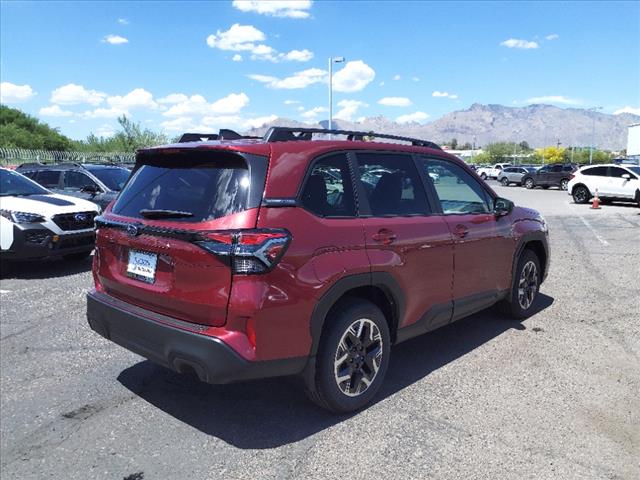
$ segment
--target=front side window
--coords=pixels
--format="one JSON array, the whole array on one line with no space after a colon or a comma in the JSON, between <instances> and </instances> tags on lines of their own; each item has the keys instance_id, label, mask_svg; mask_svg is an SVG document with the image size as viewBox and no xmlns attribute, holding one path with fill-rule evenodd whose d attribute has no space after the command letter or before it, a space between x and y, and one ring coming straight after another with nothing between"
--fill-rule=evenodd
<instances>
[{"instance_id":1,"label":"front side window","mask_svg":"<svg viewBox=\"0 0 640 480\"><path fill-rule=\"evenodd\" d=\"M341 154L325 157L315 162L305 184L302 194L302 202L305 208L322 217L350 217L355 216L355 210L352 184L346 156Z\"/></svg>"},{"instance_id":2,"label":"front side window","mask_svg":"<svg viewBox=\"0 0 640 480\"><path fill-rule=\"evenodd\" d=\"M123 168L115 167L113 168L101 168L90 171L90 172L111 190L120 192L130 175L130 172Z\"/></svg>"},{"instance_id":3,"label":"front side window","mask_svg":"<svg viewBox=\"0 0 640 480\"><path fill-rule=\"evenodd\" d=\"M427 215L429 211L426 195L418 172L411 156L386 153L382 154L368 153L357 154L358 166L358 176L369 204L372 216L392 216ZM430 175L439 176L434 170Z\"/></svg>"},{"instance_id":4,"label":"front side window","mask_svg":"<svg viewBox=\"0 0 640 480\"><path fill-rule=\"evenodd\" d=\"M551 171L555 173L562 172L563 168L563 166L561 165L554 165L553 167L552 165Z\"/></svg>"},{"instance_id":5,"label":"front side window","mask_svg":"<svg viewBox=\"0 0 640 480\"><path fill-rule=\"evenodd\" d=\"M610 177L621 178L625 174L629 175L629 172L622 168L616 167L610 167L609 171L609 175Z\"/></svg>"},{"instance_id":6,"label":"front side window","mask_svg":"<svg viewBox=\"0 0 640 480\"><path fill-rule=\"evenodd\" d=\"M468 172L458 165L448 161L436 159L427 158L420 160L422 164L427 172L431 169L438 168L446 172L446 175L440 177L440 182L434 183L434 187L439 198L442 208L444 214L456 214L487 213L492 211L491 198L482 185L471 176Z\"/></svg>"},{"instance_id":7,"label":"front side window","mask_svg":"<svg viewBox=\"0 0 640 480\"><path fill-rule=\"evenodd\" d=\"M97 186L93 180L88 176L82 172L74 171L66 171L64 177L64 190L75 191L79 191L83 188L89 186Z\"/></svg>"}]
</instances>

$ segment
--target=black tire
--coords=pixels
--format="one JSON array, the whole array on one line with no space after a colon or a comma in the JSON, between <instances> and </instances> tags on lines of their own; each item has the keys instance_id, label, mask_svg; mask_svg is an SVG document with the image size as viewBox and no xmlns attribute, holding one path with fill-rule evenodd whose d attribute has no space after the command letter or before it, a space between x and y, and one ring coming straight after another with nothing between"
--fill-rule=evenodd
<instances>
[{"instance_id":1,"label":"black tire","mask_svg":"<svg viewBox=\"0 0 640 480\"><path fill-rule=\"evenodd\" d=\"M326 320L316 360L315 376L307 386L307 394L311 400L324 409L337 413L351 412L360 409L370 402L382 385L389 363L391 340L388 324L385 317L378 307L367 301L354 298L340 304L330 312ZM358 322L364 322L360 337L364 337L367 342L372 340L365 338L373 334L375 339L371 344L354 342L355 336L348 331L354 332ZM339 366L349 379L338 383ZM336 367L336 357L342 353L341 358L348 357ZM372 382L367 386L365 382L368 373ZM372 325L377 328L377 334ZM344 393L344 388L350 392ZM377 363L378 369L374 371Z\"/></svg>"},{"instance_id":2,"label":"black tire","mask_svg":"<svg viewBox=\"0 0 640 480\"><path fill-rule=\"evenodd\" d=\"M480 176L480 177L482 180L486 180L487 178L487 177L486 173L482 172Z\"/></svg>"},{"instance_id":3,"label":"black tire","mask_svg":"<svg viewBox=\"0 0 640 480\"><path fill-rule=\"evenodd\" d=\"M578 185L573 188L572 195L573 199L576 204L586 204L589 200L591 198L591 194L586 186L582 185Z\"/></svg>"},{"instance_id":4,"label":"black tire","mask_svg":"<svg viewBox=\"0 0 640 480\"><path fill-rule=\"evenodd\" d=\"M637 190L635 196L635 200L638 208L640 208L640 190Z\"/></svg>"},{"instance_id":5,"label":"black tire","mask_svg":"<svg viewBox=\"0 0 640 480\"><path fill-rule=\"evenodd\" d=\"M533 179L529 177L530 178L525 178L523 181L524 186L528 189L532 189L535 187L535 183Z\"/></svg>"},{"instance_id":6,"label":"black tire","mask_svg":"<svg viewBox=\"0 0 640 480\"><path fill-rule=\"evenodd\" d=\"M85 252L81 252L63 255L63 259L69 261L83 261L87 259L90 255L92 251L87 251Z\"/></svg>"},{"instance_id":7,"label":"black tire","mask_svg":"<svg viewBox=\"0 0 640 480\"><path fill-rule=\"evenodd\" d=\"M520 257L514 275L511 291L508 297L503 300L500 305L503 312L509 315L516 320L521 320L529 317L533 312L538 295L541 278L541 269L539 260L536 254L531 250L525 248ZM520 290L523 280L523 272L525 268L530 268L530 262L534 267L534 273L535 279L525 279L525 295L528 301L524 302ZM532 287L534 292L529 292Z\"/></svg>"},{"instance_id":8,"label":"black tire","mask_svg":"<svg viewBox=\"0 0 640 480\"><path fill-rule=\"evenodd\" d=\"M565 191L568 189L568 185L569 181L568 179L562 179L560 183L560 188Z\"/></svg>"},{"instance_id":9,"label":"black tire","mask_svg":"<svg viewBox=\"0 0 640 480\"><path fill-rule=\"evenodd\" d=\"M542 186L543 190L544 188L545 190L550 188L550 186L546 185L547 186Z\"/></svg>"},{"instance_id":10,"label":"black tire","mask_svg":"<svg viewBox=\"0 0 640 480\"><path fill-rule=\"evenodd\" d=\"M506 187L509 186L510 183L507 177L503 177L501 181L501 184Z\"/></svg>"}]
</instances>

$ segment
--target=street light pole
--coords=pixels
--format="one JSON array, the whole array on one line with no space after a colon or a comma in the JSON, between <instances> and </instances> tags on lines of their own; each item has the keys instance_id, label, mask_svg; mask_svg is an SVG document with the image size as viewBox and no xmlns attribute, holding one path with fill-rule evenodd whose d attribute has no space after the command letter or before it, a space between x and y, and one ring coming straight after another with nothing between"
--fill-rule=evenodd
<instances>
[{"instance_id":1,"label":"street light pole","mask_svg":"<svg viewBox=\"0 0 640 480\"><path fill-rule=\"evenodd\" d=\"M328 84L329 92L329 130L333 129L333 98L332 87L333 67L333 63L341 63L345 61L345 57L329 57L328 61L329 67L329 80Z\"/></svg>"},{"instance_id":2,"label":"street light pole","mask_svg":"<svg viewBox=\"0 0 640 480\"><path fill-rule=\"evenodd\" d=\"M592 117L592 131L591 142L589 160L589 164L592 164L593 152L594 143L595 131L595 112L602 109L602 107L593 107L588 110L594 113Z\"/></svg>"}]
</instances>

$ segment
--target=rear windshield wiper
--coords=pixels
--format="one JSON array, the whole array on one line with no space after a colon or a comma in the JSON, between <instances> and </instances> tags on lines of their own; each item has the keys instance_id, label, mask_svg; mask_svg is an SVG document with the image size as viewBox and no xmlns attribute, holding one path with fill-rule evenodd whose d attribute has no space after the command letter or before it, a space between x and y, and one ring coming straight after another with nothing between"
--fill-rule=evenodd
<instances>
[{"instance_id":1,"label":"rear windshield wiper","mask_svg":"<svg viewBox=\"0 0 640 480\"><path fill-rule=\"evenodd\" d=\"M144 209L139 212L144 218L152 219L171 218L185 218L192 217L195 215L193 213L186 211L171 210L157 209Z\"/></svg>"}]
</instances>

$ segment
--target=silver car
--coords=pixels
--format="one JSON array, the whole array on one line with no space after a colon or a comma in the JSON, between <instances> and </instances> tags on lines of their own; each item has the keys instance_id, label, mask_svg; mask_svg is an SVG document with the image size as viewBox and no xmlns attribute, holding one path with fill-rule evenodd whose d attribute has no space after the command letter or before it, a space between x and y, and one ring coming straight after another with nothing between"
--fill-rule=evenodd
<instances>
[{"instance_id":1,"label":"silver car","mask_svg":"<svg viewBox=\"0 0 640 480\"><path fill-rule=\"evenodd\" d=\"M511 166L503 169L500 173L497 179L503 186L509 186L512 182L520 185L522 184L522 179L525 174L535 172L535 168L531 167Z\"/></svg>"}]
</instances>

